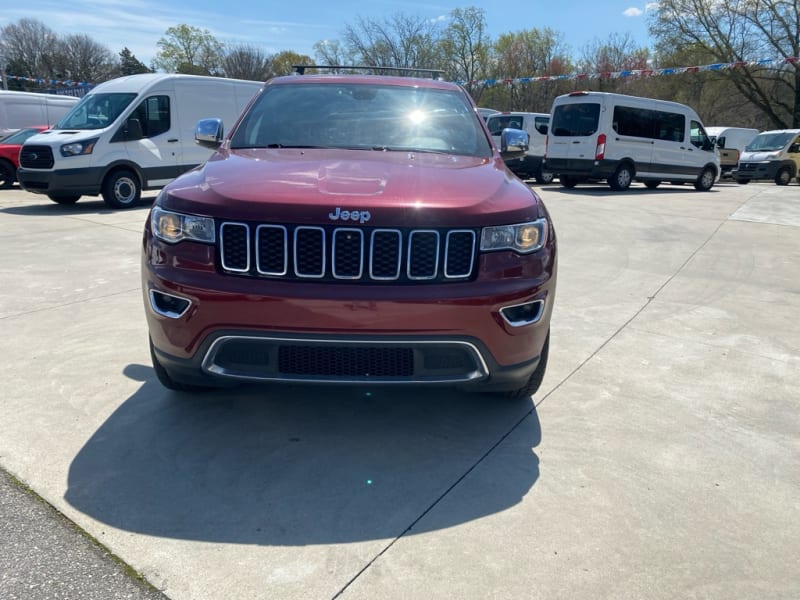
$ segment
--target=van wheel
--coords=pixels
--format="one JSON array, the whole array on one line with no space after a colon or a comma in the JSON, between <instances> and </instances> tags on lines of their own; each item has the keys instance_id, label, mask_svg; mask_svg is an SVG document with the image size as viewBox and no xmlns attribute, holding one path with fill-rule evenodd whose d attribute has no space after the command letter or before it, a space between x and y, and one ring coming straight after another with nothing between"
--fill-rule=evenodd
<instances>
[{"instance_id":1,"label":"van wheel","mask_svg":"<svg viewBox=\"0 0 800 600\"><path fill-rule=\"evenodd\" d=\"M139 201L141 194L141 187L138 179L133 172L126 170L120 170L112 173L108 176L103 186L102 193L105 203L113 208L123 209L132 207Z\"/></svg>"},{"instance_id":2,"label":"van wheel","mask_svg":"<svg viewBox=\"0 0 800 600\"><path fill-rule=\"evenodd\" d=\"M15 169L11 163L4 160L0 160L0 188L4 189L11 188L16 178L15 173Z\"/></svg>"},{"instance_id":3,"label":"van wheel","mask_svg":"<svg viewBox=\"0 0 800 600\"><path fill-rule=\"evenodd\" d=\"M629 164L620 164L612 176L608 181L610 188L615 191L623 191L629 188L634 176L633 170Z\"/></svg>"},{"instance_id":4,"label":"van wheel","mask_svg":"<svg viewBox=\"0 0 800 600\"><path fill-rule=\"evenodd\" d=\"M695 189L699 191L707 191L711 189L714 183L716 176L715 171L710 167L705 167L694 184Z\"/></svg>"},{"instance_id":5,"label":"van wheel","mask_svg":"<svg viewBox=\"0 0 800 600\"><path fill-rule=\"evenodd\" d=\"M776 185L783 186L788 185L792 179L791 173L788 167L782 167L777 173L775 177L775 181Z\"/></svg>"},{"instance_id":6,"label":"van wheel","mask_svg":"<svg viewBox=\"0 0 800 600\"><path fill-rule=\"evenodd\" d=\"M573 188L578 184L578 179L574 177L565 175L559 175L559 179L562 186L566 188Z\"/></svg>"},{"instance_id":7,"label":"van wheel","mask_svg":"<svg viewBox=\"0 0 800 600\"><path fill-rule=\"evenodd\" d=\"M540 168L535 176L536 182L541 185L548 184L552 183L554 179L554 174L540 170L542 169Z\"/></svg>"},{"instance_id":8,"label":"van wheel","mask_svg":"<svg viewBox=\"0 0 800 600\"><path fill-rule=\"evenodd\" d=\"M48 198L52 201L59 204L64 205L70 205L76 203L80 199L80 195L60 194L48 194Z\"/></svg>"},{"instance_id":9,"label":"van wheel","mask_svg":"<svg viewBox=\"0 0 800 600\"><path fill-rule=\"evenodd\" d=\"M525 383L518 389L503 393L503 396L511 400L520 400L529 397L537 392L541 385L546 371L549 352L549 344L550 334L549 330L541 352L539 362L536 368Z\"/></svg>"},{"instance_id":10,"label":"van wheel","mask_svg":"<svg viewBox=\"0 0 800 600\"><path fill-rule=\"evenodd\" d=\"M658 188L662 181L658 180L647 180L649 181L645 181L645 186L649 189L654 189Z\"/></svg>"}]
</instances>

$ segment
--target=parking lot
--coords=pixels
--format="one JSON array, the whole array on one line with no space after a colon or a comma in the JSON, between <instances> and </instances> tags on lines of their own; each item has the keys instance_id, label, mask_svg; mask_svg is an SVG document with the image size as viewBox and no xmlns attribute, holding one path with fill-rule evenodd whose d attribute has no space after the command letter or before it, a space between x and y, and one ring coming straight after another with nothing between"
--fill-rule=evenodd
<instances>
[{"instance_id":1,"label":"parking lot","mask_svg":"<svg viewBox=\"0 0 800 600\"><path fill-rule=\"evenodd\" d=\"M18 189L0 190L0 304L4 391L0 405L0 464L173 600L233 598L458 599L691 598L800 598L800 185L720 183L707 193L688 186L633 187L617 194L604 185L538 188L555 222L559 243L559 273L548 372L534 399L518 403L443 389L252 386L193 396L164 390L151 370L139 277L141 233L148 206L113 212L97 197L64 207Z\"/></svg>"}]
</instances>

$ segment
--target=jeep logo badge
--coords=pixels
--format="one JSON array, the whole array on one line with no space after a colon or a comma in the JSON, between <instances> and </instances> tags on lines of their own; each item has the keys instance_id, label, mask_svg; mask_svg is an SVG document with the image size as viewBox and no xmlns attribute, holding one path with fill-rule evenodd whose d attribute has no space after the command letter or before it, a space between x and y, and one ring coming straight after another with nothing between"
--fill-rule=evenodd
<instances>
[{"instance_id":1,"label":"jeep logo badge","mask_svg":"<svg viewBox=\"0 0 800 600\"><path fill-rule=\"evenodd\" d=\"M333 221L348 221L359 222L360 224L364 224L370 220L371 216L370 212L365 210L364 211L352 210L343 210L339 207L336 207L335 210L328 215L329 219Z\"/></svg>"}]
</instances>

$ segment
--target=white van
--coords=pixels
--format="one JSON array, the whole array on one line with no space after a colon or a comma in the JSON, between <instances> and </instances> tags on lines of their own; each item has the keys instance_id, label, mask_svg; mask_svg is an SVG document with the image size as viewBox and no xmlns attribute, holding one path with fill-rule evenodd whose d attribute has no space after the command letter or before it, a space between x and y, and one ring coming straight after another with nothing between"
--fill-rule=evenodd
<instances>
[{"instance_id":1,"label":"white van","mask_svg":"<svg viewBox=\"0 0 800 600\"><path fill-rule=\"evenodd\" d=\"M697 114L690 107L674 102L610 93L581 91L560 96L555 99L552 108L545 167L549 171L558 174L561 184L569 188L582 181L605 179L613 190L626 190L633 180L643 181L648 188L654 189L664 181L675 183L693 183L697 190L709 190L720 175L719 158Z\"/></svg>"},{"instance_id":2,"label":"white van","mask_svg":"<svg viewBox=\"0 0 800 600\"><path fill-rule=\"evenodd\" d=\"M56 122L78 103L79 98L73 96L28 92L0 90L0 139L25 127L44 125L50 125Z\"/></svg>"},{"instance_id":3,"label":"white van","mask_svg":"<svg viewBox=\"0 0 800 600\"><path fill-rule=\"evenodd\" d=\"M160 188L180 174L206 161L213 151L194 143L196 122L204 118L219 117L226 123L234 123L244 108L264 84L259 82L200 76L171 74L141 74L118 78L98 85L50 130L29 138L22 147L17 177L21 187L30 192L44 194L56 203L73 204L83 195L101 194L108 205L115 208L126 208L136 204L143 190Z\"/></svg>"},{"instance_id":4,"label":"white van","mask_svg":"<svg viewBox=\"0 0 800 600\"><path fill-rule=\"evenodd\" d=\"M795 176L800 184L800 129L788 129L763 132L754 137L740 156L738 167L733 176L738 183L745 184L752 180L772 180L778 185L787 185Z\"/></svg>"},{"instance_id":5,"label":"white van","mask_svg":"<svg viewBox=\"0 0 800 600\"><path fill-rule=\"evenodd\" d=\"M520 112L501 112L490 116L486 119L487 125L496 145L500 147L500 135L503 129L508 128L524 130L528 133L529 141L528 149L525 155L521 157L507 160L506 163L510 170L522 178L535 178L538 184L552 183L553 174L542 170L550 115L546 113Z\"/></svg>"},{"instance_id":6,"label":"white van","mask_svg":"<svg viewBox=\"0 0 800 600\"><path fill-rule=\"evenodd\" d=\"M715 145L720 158L721 173L722 177L730 177L734 169L736 169L740 155L746 147L759 132L759 130L753 128L725 127L715 126L706 128L706 132L710 139Z\"/></svg>"}]
</instances>

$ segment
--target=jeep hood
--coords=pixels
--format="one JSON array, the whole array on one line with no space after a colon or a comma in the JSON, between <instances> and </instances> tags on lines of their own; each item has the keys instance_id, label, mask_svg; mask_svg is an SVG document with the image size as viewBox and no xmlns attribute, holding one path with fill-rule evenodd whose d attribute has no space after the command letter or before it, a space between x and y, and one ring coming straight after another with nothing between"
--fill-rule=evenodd
<instances>
[{"instance_id":1,"label":"jeep hood","mask_svg":"<svg viewBox=\"0 0 800 600\"><path fill-rule=\"evenodd\" d=\"M499 157L485 158L446 154L390 151L311 149L248 149L231 151L221 150L203 165L177 179L166 188L162 201L163 207L185 212L235 219L295 223L325 224L336 208L346 211L370 211L370 226L477 226L502 222L531 220L543 216L540 202L531 189L508 171Z\"/></svg>"}]
</instances>

